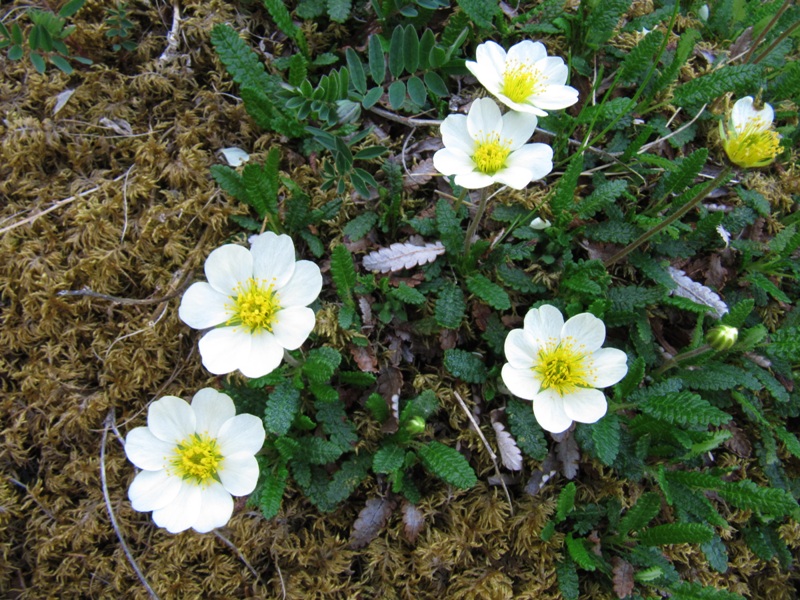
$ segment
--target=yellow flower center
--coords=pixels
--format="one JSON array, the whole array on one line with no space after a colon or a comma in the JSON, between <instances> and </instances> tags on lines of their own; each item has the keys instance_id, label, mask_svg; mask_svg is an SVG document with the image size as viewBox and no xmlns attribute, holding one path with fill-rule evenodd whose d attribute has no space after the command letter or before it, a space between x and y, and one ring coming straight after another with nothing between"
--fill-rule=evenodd
<instances>
[{"instance_id":1,"label":"yellow flower center","mask_svg":"<svg viewBox=\"0 0 800 600\"><path fill-rule=\"evenodd\" d=\"M741 167L746 168L766 166L772 162L779 152L780 136L775 130L765 129L762 121L757 119L751 119L740 133L732 132L723 142L723 147L731 162Z\"/></svg>"},{"instance_id":2,"label":"yellow flower center","mask_svg":"<svg viewBox=\"0 0 800 600\"><path fill-rule=\"evenodd\" d=\"M539 86L539 82L541 75L539 71L527 63L509 62L503 73L503 78L500 93L516 103L522 103L536 91Z\"/></svg>"},{"instance_id":3,"label":"yellow flower center","mask_svg":"<svg viewBox=\"0 0 800 600\"><path fill-rule=\"evenodd\" d=\"M487 175L493 175L499 171L505 166L506 160L511 152L508 144L501 144L496 135L479 143L472 157L474 163L477 170Z\"/></svg>"},{"instance_id":4,"label":"yellow flower center","mask_svg":"<svg viewBox=\"0 0 800 600\"><path fill-rule=\"evenodd\" d=\"M273 284L266 286L263 282L251 278L239 284L235 290L235 296L232 297L233 305L228 307L234 312L227 324L232 325L241 324L252 332L264 330L272 332L275 314L281 309Z\"/></svg>"},{"instance_id":5,"label":"yellow flower center","mask_svg":"<svg viewBox=\"0 0 800 600\"><path fill-rule=\"evenodd\" d=\"M194 434L177 444L172 464L178 474L183 480L192 479L199 485L204 485L212 479L218 480L217 471L223 457L218 448L216 440L200 434Z\"/></svg>"},{"instance_id":6,"label":"yellow flower center","mask_svg":"<svg viewBox=\"0 0 800 600\"><path fill-rule=\"evenodd\" d=\"M584 354L577 352L572 345L563 341L555 347L544 347L539 351L537 364L533 367L533 371L539 375L542 389L554 389L562 396L573 392L578 388L590 387L588 381L589 373L584 360Z\"/></svg>"}]
</instances>

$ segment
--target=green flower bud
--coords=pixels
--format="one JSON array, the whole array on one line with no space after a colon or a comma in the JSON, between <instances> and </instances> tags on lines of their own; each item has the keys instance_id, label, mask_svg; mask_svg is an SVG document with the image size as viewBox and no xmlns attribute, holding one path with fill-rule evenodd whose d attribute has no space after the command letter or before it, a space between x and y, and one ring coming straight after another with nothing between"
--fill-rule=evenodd
<instances>
[{"instance_id":1,"label":"green flower bud","mask_svg":"<svg viewBox=\"0 0 800 600\"><path fill-rule=\"evenodd\" d=\"M715 350L722 351L730 349L737 341L739 333L738 329L734 327L725 325L718 325L707 332L705 339L708 344Z\"/></svg>"},{"instance_id":2,"label":"green flower bud","mask_svg":"<svg viewBox=\"0 0 800 600\"><path fill-rule=\"evenodd\" d=\"M425 429L426 424L425 419L419 416L415 416L405 426L405 430L412 435L417 435L423 433Z\"/></svg>"}]
</instances>

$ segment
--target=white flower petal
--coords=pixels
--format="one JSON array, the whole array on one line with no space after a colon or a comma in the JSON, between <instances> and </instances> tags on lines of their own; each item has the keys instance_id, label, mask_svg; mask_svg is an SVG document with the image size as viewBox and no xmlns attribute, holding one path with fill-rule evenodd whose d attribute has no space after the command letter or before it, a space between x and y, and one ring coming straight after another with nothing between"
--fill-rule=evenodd
<instances>
[{"instance_id":1,"label":"white flower petal","mask_svg":"<svg viewBox=\"0 0 800 600\"><path fill-rule=\"evenodd\" d=\"M486 187L493 184L495 181L494 177L475 171L474 172L458 174L456 175L454 180L456 184L467 189L478 189Z\"/></svg>"},{"instance_id":2,"label":"white flower petal","mask_svg":"<svg viewBox=\"0 0 800 600\"><path fill-rule=\"evenodd\" d=\"M569 342L576 351L581 354L589 354L600 348L604 342L606 333L604 322L590 313L582 313L572 317L566 321L560 333L561 339Z\"/></svg>"},{"instance_id":3,"label":"white flower petal","mask_svg":"<svg viewBox=\"0 0 800 600\"><path fill-rule=\"evenodd\" d=\"M545 57L535 62L535 67L541 75L544 83L551 85L562 86L566 83L568 76L568 68L561 57Z\"/></svg>"},{"instance_id":4,"label":"white flower petal","mask_svg":"<svg viewBox=\"0 0 800 600\"><path fill-rule=\"evenodd\" d=\"M539 346L546 345L552 346L557 345L560 340L561 330L564 324L563 317L560 311L552 305L543 305L537 309L531 309L526 315L524 319L524 328L526 331Z\"/></svg>"},{"instance_id":5,"label":"white flower petal","mask_svg":"<svg viewBox=\"0 0 800 600\"><path fill-rule=\"evenodd\" d=\"M194 412L188 403L182 399L174 396L166 396L150 404L147 421L150 432L157 438L165 442L176 443L183 440L195 432L196 419Z\"/></svg>"},{"instance_id":6,"label":"white flower petal","mask_svg":"<svg viewBox=\"0 0 800 600\"><path fill-rule=\"evenodd\" d=\"M239 454L224 460L220 467L218 474L225 490L235 496L243 496L249 494L254 490L258 480L259 474L259 469L257 461L253 455L245 455Z\"/></svg>"},{"instance_id":7,"label":"white flower petal","mask_svg":"<svg viewBox=\"0 0 800 600\"><path fill-rule=\"evenodd\" d=\"M201 488L182 480L179 492L171 502L160 508L153 511L153 521L160 527L166 528L171 533L178 533L187 529L198 520L202 504L201 497Z\"/></svg>"},{"instance_id":8,"label":"white flower petal","mask_svg":"<svg viewBox=\"0 0 800 600\"><path fill-rule=\"evenodd\" d=\"M257 378L265 375L271 372L279 366L283 357L283 348L272 333L267 331L263 331L250 335L250 341L251 343L249 352L241 358L238 367L242 374L250 378Z\"/></svg>"},{"instance_id":9,"label":"white flower petal","mask_svg":"<svg viewBox=\"0 0 800 600\"><path fill-rule=\"evenodd\" d=\"M538 353L539 349L532 338L525 334L524 329L515 329L510 331L505 340L504 347L504 353L509 364L518 369L530 369L533 365L533 358Z\"/></svg>"},{"instance_id":10,"label":"white flower petal","mask_svg":"<svg viewBox=\"0 0 800 600\"><path fill-rule=\"evenodd\" d=\"M201 503L199 515L191 525L194 530L200 533L206 533L216 528L225 526L228 522L233 512L234 504L233 500L231 496L219 482L212 482L209 486L201 491Z\"/></svg>"},{"instance_id":11,"label":"white flower petal","mask_svg":"<svg viewBox=\"0 0 800 600\"><path fill-rule=\"evenodd\" d=\"M174 443L163 441L155 437L147 427L136 427L128 433L125 440L125 453L129 460L137 467L151 471L163 469L169 463L169 458L174 452Z\"/></svg>"},{"instance_id":12,"label":"white flower petal","mask_svg":"<svg viewBox=\"0 0 800 600\"><path fill-rule=\"evenodd\" d=\"M532 181L540 179L549 174L553 168L553 150L549 145L541 143L534 143L525 145L510 155L507 160L506 165L513 168L522 167L530 171Z\"/></svg>"},{"instance_id":13,"label":"white flower petal","mask_svg":"<svg viewBox=\"0 0 800 600\"><path fill-rule=\"evenodd\" d=\"M480 142L493 134L498 134L502 131L503 125L503 121L500 110L496 103L490 98L482 98L474 101L467 116L467 127L470 137Z\"/></svg>"},{"instance_id":14,"label":"white flower petal","mask_svg":"<svg viewBox=\"0 0 800 600\"><path fill-rule=\"evenodd\" d=\"M272 232L266 232L252 238L251 251L253 258L253 271L256 279L262 280L269 284L274 284L276 288L282 288L292 277L295 267L295 251L292 239L287 235L278 235Z\"/></svg>"},{"instance_id":15,"label":"white flower petal","mask_svg":"<svg viewBox=\"0 0 800 600\"><path fill-rule=\"evenodd\" d=\"M530 368L524 369L517 368L506 362L501 371L501 376L504 383L511 393L520 398L527 400L533 400L536 398L540 388L540 382L535 376L533 372Z\"/></svg>"},{"instance_id":16,"label":"white flower petal","mask_svg":"<svg viewBox=\"0 0 800 600\"><path fill-rule=\"evenodd\" d=\"M433 157L433 163L435 168L444 175L454 175L471 173L475 168L474 160L470 156L458 149L444 148L437 151Z\"/></svg>"},{"instance_id":17,"label":"white flower petal","mask_svg":"<svg viewBox=\"0 0 800 600\"><path fill-rule=\"evenodd\" d=\"M543 109L552 110L557 110L571 106L578 101L578 91L570 86L560 85L548 85L543 93L529 97L527 101Z\"/></svg>"},{"instance_id":18,"label":"white flower petal","mask_svg":"<svg viewBox=\"0 0 800 600\"><path fill-rule=\"evenodd\" d=\"M467 155L472 155L475 147L475 142L470 136L467 127L467 118L465 115L451 114L445 118L440 127L440 132L444 146L451 150L457 150L462 152Z\"/></svg>"},{"instance_id":19,"label":"white flower petal","mask_svg":"<svg viewBox=\"0 0 800 600\"><path fill-rule=\"evenodd\" d=\"M294 306L282 310L276 313L273 322L273 333L278 343L284 348L288 350L294 350L300 347L306 340L314 328L316 321L316 317L313 310L309 308L301 306Z\"/></svg>"},{"instance_id":20,"label":"white flower petal","mask_svg":"<svg viewBox=\"0 0 800 600\"><path fill-rule=\"evenodd\" d=\"M752 96L747 96L740 99L734 104L731 114L731 118L734 128L740 135L748 125L755 126L757 130L764 130L769 129L774 119L774 109L766 102L761 110L755 110L754 103Z\"/></svg>"},{"instance_id":21,"label":"white flower petal","mask_svg":"<svg viewBox=\"0 0 800 600\"><path fill-rule=\"evenodd\" d=\"M496 94L500 88L502 75L505 69L506 57L506 52L500 45L492 41L488 41L479 45L476 50L476 62L467 61L466 66L484 87L492 94Z\"/></svg>"},{"instance_id":22,"label":"white flower petal","mask_svg":"<svg viewBox=\"0 0 800 600\"><path fill-rule=\"evenodd\" d=\"M222 424L234 417L236 413L234 403L228 395L211 388L203 388L196 393L192 399L191 406L195 413L196 419L195 433L203 433L211 438L215 438Z\"/></svg>"},{"instance_id":23,"label":"white flower petal","mask_svg":"<svg viewBox=\"0 0 800 600\"><path fill-rule=\"evenodd\" d=\"M567 395L563 398L563 403L564 411L569 419L582 423L595 423L606 414L607 408L607 401L604 394L600 391L593 388L583 388L571 393Z\"/></svg>"},{"instance_id":24,"label":"white flower petal","mask_svg":"<svg viewBox=\"0 0 800 600\"><path fill-rule=\"evenodd\" d=\"M232 418L225 422L220 429L217 436L217 443L220 451L225 458L223 462L236 455L243 454L252 456L262 448L265 438L265 432L262 420L253 415L244 413ZM220 468L228 468L223 466Z\"/></svg>"},{"instance_id":25,"label":"white flower petal","mask_svg":"<svg viewBox=\"0 0 800 600\"><path fill-rule=\"evenodd\" d=\"M229 301L229 297L215 290L208 282L196 282L190 286L184 294L179 307L179 316L182 321L194 329L205 329L225 322L230 316L230 310L225 307Z\"/></svg>"},{"instance_id":26,"label":"white flower petal","mask_svg":"<svg viewBox=\"0 0 800 600\"><path fill-rule=\"evenodd\" d=\"M534 398L533 407L534 415L541 427L547 431L554 433L560 433L566 430L571 426L573 419L569 417L565 411L564 399L556 392L552 390L544 390Z\"/></svg>"},{"instance_id":27,"label":"white flower petal","mask_svg":"<svg viewBox=\"0 0 800 600\"><path fill-rule=\"evenodd\" d=\"M253 260L249 251L245 248L232 244L226 244L212 251L206 260L204 268L208 282L213 289L225 296L232 296L237 286L253 276Z\"/></svg>"},{"instance_id":28,"label":"white flower petal","mask_svg":"<svg viewBox=\"0 0 800 600\"><path fill-rule=\"evenodd\" d=\"M198 345L204 367L213 374L217 375L226 374L238 369L240 364L246 361L251 352L252 342L252 337L250 333L241 327L222 327L210 331L201 338Z\"/></svg>"},{"instance_id":29,"label":"white flower petal","mask_svg":"<svg viewBox=\"0 0 800 600\"><path fill-rule=\"evenodd\" d=\"M507 62L515 61L532 65L538 62L546 57L546 47L540 42L534 42L530 40L524 40L512 46L509 50L507 56Z\"/></svg>"},{"instance_id":30,"label":"white flower petal","mask_svg":"<svg viewBox=\"0 0 800 600\"><path fill-rule=\"evenodd\" d=\"M295 306L306 306L312 303L318 297L322 287L322 277L320 269L316 264L310 261L302 260L296 263L294 272L291 278L286 285L278 290L278 301L280 306L284 308Z\"/></svg>"},{"instance_id":31,"label":"white flower petal","mask_svg":"<svg viewBox=\"0 0 800 600\"><path fill-rule=\"evenodd\" d=\"M502 116L503 128L502 126L501 141L509 140L508 147L512 150L516 150L524 146L533 134L536 128L538 120L534 114L511 111Z\"/></svg>"},{"instance_id":32,"label":"white flower petal","mask_svg":"<svg viewBox=\"0 0 800 600\"><path fill-rule=\"evenodd\" d=\"M168 475L165 469L156 471L142 471L137 474L128 489L128 497L135 511L148 512L162 508L173 501L181 490L182 484L180 478Z\"/></svg>"},{"instance_id":33,"label":"white flower petal","mask_svg":"<svg viewBox=\"0 0 800 600\"><path fill-rule=\"evenodd\" d=\"M613 348L601 348L586 359L590 362L590 371L592 375L588 383L594 387L603 388L616 384L624 378L628 371L627 362L627 355L623 351Z\"/></svg>"},{"instance_id":34,"label":"white flower petal","mask_svg":"<svg viewBox=\"0 0 800 600\"><path fill-rule=\"evenodd\" d=\"M523 189L526 186L532 181L532 173L528 168L516 167L507 167L496 173L493 177L495 181L502 184L517 190Z\"/></svg>"}]
</instances>

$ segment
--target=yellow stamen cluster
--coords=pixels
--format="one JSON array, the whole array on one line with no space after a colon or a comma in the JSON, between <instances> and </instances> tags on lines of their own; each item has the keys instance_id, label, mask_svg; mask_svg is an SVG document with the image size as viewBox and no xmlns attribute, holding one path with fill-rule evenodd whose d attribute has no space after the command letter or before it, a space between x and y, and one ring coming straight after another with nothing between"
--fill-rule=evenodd
<instances>
[{"instance_id":1,"label":"yellow stamen cluster","mask_svg":"<svg viewBox=\"0 0 800 600\"><path fill-rule=\"evenodd\" d=\"M539 351L537 363L532 370L540 376L542 389L555 389L561 396L574 392L577 388L590 387L588 382L589 372L586 366L583 354L575 350L571 344L563 342L554 347L544 347Z\"/></svg>"},{"instance_id":2,"label":"yellow stamen cluster","mask_svg":"<svg viewBox=\"0 0 800 600\"><path fill-rule=\"evenodd\" d=\"M218 479L217 472L223 457L219 450L216 440L199 434L193 434L178 444L175 451L175 455L171 463L180 477L185 480L192 479L199 485L207 484L212 479Z\"/></svg>"},{"instance_id":3,"label":"yellow stamen cluster","mask_svg":"<svg viewBox=\"0 0 800 600\"><path fill-rule=\"evenodd\" d=\"M751 119L739 133L732 129L723 136L723 147L731 162L743 168L748 168L765 166L771 163L778 154L780 145L780 136L776 131L766 128L760 120Z\"/></svg>"},{"instance_id":4,"label":"yellow stamen cluster","mask_svg":"<svg viewBox=\"0 0 800 600\"><path fill-rule=\"evenodd\" d=\"M528 64L522 63L511 62L506 67L503 73L502 85L499 92L514 102L522 103L536 91L539 84L540 75L539 71Z\"/></svg>"},{"instance_id":5,"label":"yellow stamen cluster","mask_svg":"<svg viewBox=\"0 0 800 600\"><path fill-rule=\"evenodd\" d=\"M272 284L268 286L251 277L237 287L231 308L233 315L228 324L241 324L252 332L264 330L272 332L275 314L281 309Z\"/></svg>"},{"instance_id":6,"label":"yellow stamen cluster","mask_svg":"<svg viewBox=\"0 0 800 600\"><path fill-rule=\"evenodd\" d=\"M496 137L487 139L479 143L472 157L475 166L478 171L487 175L493 175L505 167L506 161L511 151L507 144L502 144Z\"/></svg>"}]
</instances>

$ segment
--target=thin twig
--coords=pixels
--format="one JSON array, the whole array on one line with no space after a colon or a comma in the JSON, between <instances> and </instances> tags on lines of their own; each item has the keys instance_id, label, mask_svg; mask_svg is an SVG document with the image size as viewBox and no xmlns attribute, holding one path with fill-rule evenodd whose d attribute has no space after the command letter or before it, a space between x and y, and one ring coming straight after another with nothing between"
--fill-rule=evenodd
<instances>
[{"instance_id":1,"label":"thin twig","mask_svg":"<svg viewBox=\"0 0 800 600\"><path fill-rule=\"evenodd\" d=\"M26 484L18 480L13 477L7 475L7 477L11 482L25 490L31 498L41 509L44 513L54 521L57 521L56 516L41 503L38 498L34 495Z\"/></svg>"},{"instance_id":2,"label":"thin twig","mask_svg":"<svg viewBox=\"0 0 800 600\"><path fill-rule=\"evenodd\" d=\"M57 296L85 296L109 301L116 304L129 305L141 305L160 304L165 302L182 294L186 285L193 275L193 271L189 271L175 290L163 296L155 298L138 299L121 297L99 293L87 288L80 290L62 290L56 293Z\"/></svg>"},{"instance_id":3,"label":"thin twig","mask_svg":"<svg viewBox=\"0 0 800 600\"><path fill-rule=\"evenodd\" d=\"M232 550L233 550L255 578L258 583L261 587L266 588L266 586L261 579L258 573L237 546L217 530L212 531L215 536L228 546Z\"/></svg>"},{"instance_id":4,"label":"thin twig","mask_svg":"<svg viewBox=\"0 0 800 600\"><path fill-rule=\"evenodd\" d=\"M101 185L79 193L65 199L60 200L48 208L2 229L0 229L0 235L21 226L35 221L40 217L45 215L82 197L98 191L103 187ZM111 180L111 182L115 182L119 181L125 177L125 173Z\"/></svg>"},{"instance_id":5,"label":"thin twig","mask_svg":"<svg viewBox=\"0 0 800 600\"><path fill-rule=\"evenodd\" d=\"M131 566L142 584L148 592L151 598L159 600L159 597L151 587L139 567L123 537L112 508L108 489L106 473L106 451L108 432L115 420L113 408L110 409L105 421L105 425L102 436L100 457L101 471L100 470L102 490L108 514L113 528L116 534L124 552Z\"/></svg>"},{"instance_id":6,"label":"thin twig","mask_svg":"<svg viewBox=\"0 0 800 600\"><path fill-rule=\"evenodd\" d=\"M794 0L783 0L785 1L769 22L761 31L751 45L744 58L744 62L749 62L750 59L753 53L758 46L768 34L780 18L792 4ZM756 64L764 55L763 53L755 60L753 64Z\"/></svg>"},{"instance_id":7,"label":"thin twig","mask_svg":"<svg viewBox=\"0 0 800 600\"><path fill-rule=\"evenodd\" d=\"M699 118L706 108L707 104L704 104L696 115L689 121L674 131L667 135L654 141L644 145L638 150L638 154L645 152L650 148L677 135L689 127Z\"/></svg>"},{"instance_id":8,"label":"thin twig","mask_svg":"<svg viewBox=\"0 0 800 600\"><path fill-rule=\"evenodd\" d=\"M273 561L275 567L278 574L282 592L282 598L285 600L286 596L286 589L285 584L280 567L273 549L270 551Z\"/></svg>"},{"instance_id":9,"label":"thin twig","mask_svg":"<svg viewBox=\"0 0 800 600\"><path fill-rule=\"evenodd\" d=\"M515 514L511 498L500 471L496 455L491 448L487 440L483 434L476 420L466 404L457 391L454 390L453 393L470 421L473 427L478 434L490 456L494 466L496 474L505 493L508 502L511 515Z\"/></svg>"},{"instance_id":10,"label":"thin twig","mask_svg":"<svg viewBox=\"0 0 800 600\"><path fill-rule=\"evenodd\" d=\"M173 18L171 28L167 35L167 46L158 59L159 62L165 62L174 58L178 55L177 51L180 41L179 37L180 19L180 11L179 2L176 0L173 3Z\"/></svg>"},{"instance_id":11,"label":"thin twig","mask_svg":"<svg viewBox=\"0 0 800 600\"><path fill-rule=\"evenodd\" d=\"M368 111L392 121L412 126L441 126L443 120L421 119L406 117L374 106Z\"/></svg>"},{"instance_id":12,"label":"thin twig","mask_svg":"<svg viewBox=\"0 0 800 600\"><path fill-rule=\"evenodd\" d=\"M126 171L122 187L123 199L123 226L120 239L121 243L124 239L128 225L128 215L127 192L128 178L131 171L134 165L130 165L132 166Z\"/></svg>"}]
</instances>

